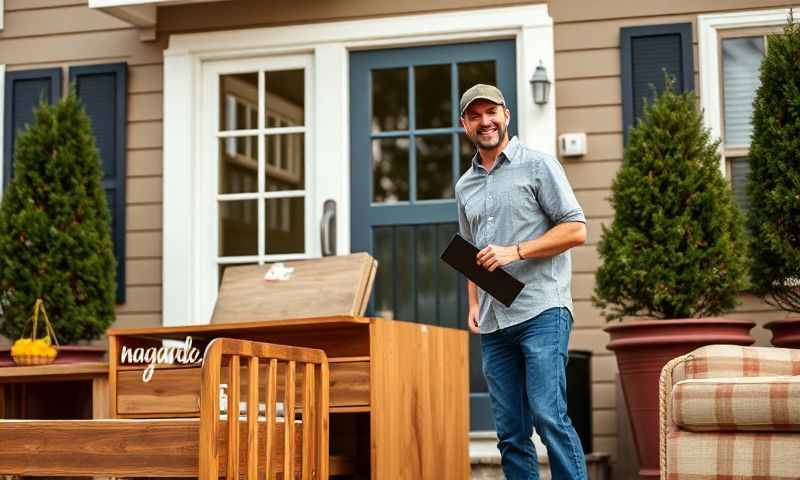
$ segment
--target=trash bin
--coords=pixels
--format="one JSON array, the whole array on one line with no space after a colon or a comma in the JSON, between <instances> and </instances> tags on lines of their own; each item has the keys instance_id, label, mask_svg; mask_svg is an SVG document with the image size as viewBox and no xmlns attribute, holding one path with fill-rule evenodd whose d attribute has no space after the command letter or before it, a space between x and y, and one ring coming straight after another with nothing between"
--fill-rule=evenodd
<instances>
[{"instance_id":1,"label":"trash bin","mask_svg":"<svg viewBox=\"0 0 800 480\"><path fill-rule=\"evenodd\" d=\"M592 438L592 396L591 373L591 351L569 350L568 355L568 361L566 369L567 397L567 412L581 441L584 452L588 454L593 451Z\"/></svg>"}]
</instances>

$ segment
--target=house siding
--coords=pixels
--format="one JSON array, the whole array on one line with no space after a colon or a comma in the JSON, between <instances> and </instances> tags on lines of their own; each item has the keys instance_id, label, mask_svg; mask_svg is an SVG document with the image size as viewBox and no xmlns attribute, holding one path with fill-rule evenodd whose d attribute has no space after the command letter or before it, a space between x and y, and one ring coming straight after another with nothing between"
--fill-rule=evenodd
<instances>
[{"instance_id":1,"label":"house siding","mask_svg":"<svg viewBox=\"0 0 800 480\"><path fill-rule=\"evenodd\" d=\"M69 66L123 62L128 64L126 182L126 288L127 298L125 304L117 306L115 327L132 326L156 326L161 324L161 270L162 134L163 44L159 42L141 42L137 29L100 11L89 9L85 1L49 0L5 0L5 29L0 34L0 63L5 64L9 72L38 68L61 67L64 71L64 90L68 79L67 70Z\"/></svg>"},{"instance_id":2,"label":"house siding","mask_svg":"<svg viewBox=\"0 0 800 480\"><path fill-rule=\"evenodd\" d=\"M311 0L238 1L163 7L159 9L158 39L154 42L142 42L138 30L102 12L89 9L85 0L5 0L5 29L0 34L0 64L6 64L8 71L96 63L128 62L129 68L128 90L126 304L117 307L116 327L161 325L162 222L163 54L170 33L282 25L438 11L545 2L473 0L441 0L434 5L426 0L322 2ZM549 11L554 21L555 59L555 92L558 132L587 132L589 154L579 159L562 159L566 172L588 219L588 243L573 250L573 293L576 316L571 348L592 351L593 430L595 451L611 452L616 458L618 430L615 358L605 347L609 338L602 330L606 322L591 302L595 272L600 262L596 249L602 226L611 223L614 213L608 201L612 179L622 163L623 151L619 32L621 27L668 23L691 22L693 26L695 73L697 77L697 15L701 13L784 7L789 3L764 0L610 0L589 5L583 0L549 0ZM758 344L768 345L770 335L760 324L785 316L750 295L744 295L742 305L728 317L753 320L759 325L753 332Z\"/></svg>"},{"instance_id":3,"label":"house siding","mask_svg":"<svg viewBox=\"0 0 800 480\"><path fill-rule=\"evenodd\" d=\"M593 432L594 450L609 452L616 463L618 452L631 449L630 434L618 431L627 425L623 407L618 410L616 384L617 367L614 355L604 347L610 339L602 330L606 322L599 311L591 302L595 272L600 263L596 246L602 234L601 226L613 222L613 210L608 200L613 179L622 164L623 152L622 108L620 66L620 31L621 27L691 22L693 31L695 85L698 86L697 15L703 13L785 7L785 2L769 1L717 0L711 1L683 0L661 1L621 0L605 1L587 8L587 3L580 0L551 0L548 5L550 14L554 21L555 83L558 134L570 132L585 132L587 136L587 155L576 159L566 158L561 159L578 199L585 210L588 222L588 244L573 250L573 293L576 315L570 348L592 351ZM742 305L725 317L752 320L758 324L752 332L759 345L769 345L770 333L761 327L764 323L785 316L751 295L742 295Z\"/></svg>"}]
</instances>

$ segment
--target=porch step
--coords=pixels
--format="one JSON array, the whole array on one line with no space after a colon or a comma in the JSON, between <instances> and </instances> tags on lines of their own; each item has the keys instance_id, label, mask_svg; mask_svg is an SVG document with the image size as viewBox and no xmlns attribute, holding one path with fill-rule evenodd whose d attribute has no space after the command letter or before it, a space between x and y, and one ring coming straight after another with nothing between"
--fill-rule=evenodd
<instances>
[{"instance_id":1,"label":"porch step","mask_svg":"<svg viewBox=\"0 0 800 480\"><path fill-rule=\"evenodd\" d=\"M501 480L505 479L500 463L500 455L496 445L496 432L471 432L470 437L471 480ZM586 454L588 480L610 480L609 465L610 455L606 453L595 452ZM538 436L534 433L533 440L538 456L540 480L550 480L551 478L546 449Z\"/></svg>"}]
</instances>

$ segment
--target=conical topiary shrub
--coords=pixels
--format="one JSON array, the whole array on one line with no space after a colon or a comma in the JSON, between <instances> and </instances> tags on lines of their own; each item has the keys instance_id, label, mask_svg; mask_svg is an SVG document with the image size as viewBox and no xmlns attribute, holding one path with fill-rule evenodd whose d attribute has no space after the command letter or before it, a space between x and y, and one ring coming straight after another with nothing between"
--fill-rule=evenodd
<instances>
[{"instance_id":1,"label":"conical topiary shrub","mask_svg":"<svg viewBox=\"0 0 800 480\"><path fill-rule=\"evenodd\" d=\"M767 302L786 311L800 313L800 26L791 16L782 34L768 35L766 55L761 64L761 84L754 99L753 128L749 162L750 168L748 191L749 203L748 226L753 239L751 243L751 282L755 292L766 298Z\"/></svg>"},{"instance_id":2,"label":"conical topiary shrub","mask_svg":"<svg viewBox=\"0 0 800 480\"><path fill-rule=\"evenodd\" d=\"M102 184L100 161L89 119L77 96L72 92L53 107L43 102L36 108L34 123L18 136L15 148L15 176L5 190L0 208L0 300L4 314L0 319L0 334L12 339L20 337L37 298L43 298L52 323L62 344L99 338L114 320L115 265L110 234L110 216Z\"/></svg>"},{"instance_id":3,"label":"conical topiary shrub","mask_svg":"<svg viewBox=\"0 0 800 480\"><path fill-rule=\"evenodd\" d=\"M721 172L716 143L711 141L692 93L677 94L674 90L674 80L668 78L665 89L650 106L645 107L644 119L631 129L624 162L613 183L611 203L616 213L611 228L604 228L598 250L603 262L596 275L594 303L603 308L607 320L631 316L671 319L711 316L735 308L738 291L744 287L746 250L743 240L743 221Z\"/></svg>"}]
</instances>

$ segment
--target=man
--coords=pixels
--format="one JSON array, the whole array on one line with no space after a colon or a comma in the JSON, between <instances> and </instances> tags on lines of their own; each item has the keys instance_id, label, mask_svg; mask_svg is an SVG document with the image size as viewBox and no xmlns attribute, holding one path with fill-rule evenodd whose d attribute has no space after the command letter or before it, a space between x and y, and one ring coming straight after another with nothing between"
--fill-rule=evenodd
<instances>
[{"instance_id":1,"label":"man","mask_svg":"<svg viewBox=\"0 0 800 480\"><path fill-rule=\"evenodd\" d=\"M579 439L566 412L566 388L565 371L568 341L573 321L570 286L571 264L569 249L586 241L585 218L559 162L551 156L528 148L515 137L509 140L507 131L511 114L501 92L493 86L478 84L466 91L461 98L461 126L478 149L471 166L456 183L456 195L461 235L481 249L475 262L491 271L501 267L526 285L512 305L508 308L468 281L469 312L467 321L471 332L481 335L482 368L486 378L496 425L502 466L507 480L538 479L538 461L531 438L533 425L547 447L552 476L556 480L586 479L585 456Z\"/></svg>"}]
</instances>

